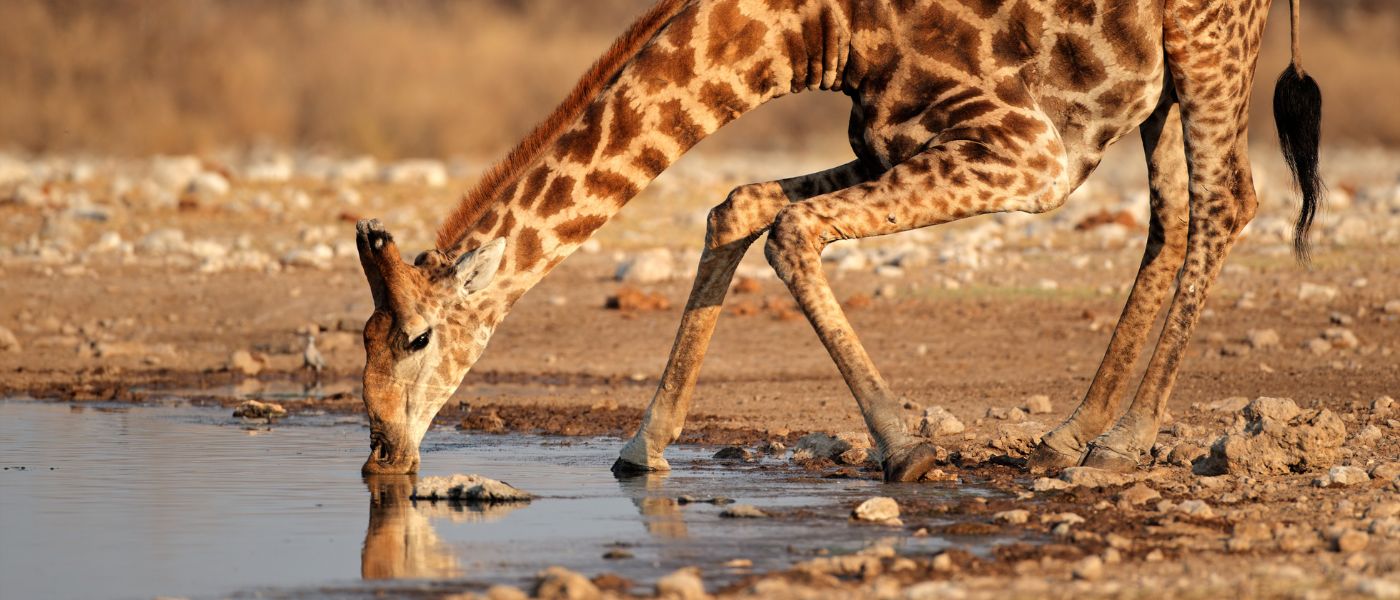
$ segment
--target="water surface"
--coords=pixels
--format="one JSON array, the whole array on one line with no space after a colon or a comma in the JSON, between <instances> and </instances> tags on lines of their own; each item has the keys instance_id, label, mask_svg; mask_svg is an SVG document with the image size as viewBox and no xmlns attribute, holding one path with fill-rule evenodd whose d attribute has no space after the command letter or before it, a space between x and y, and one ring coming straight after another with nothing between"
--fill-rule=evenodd
<instances>
[{"instance_id":1,"label":"water surface","mask_svg":"<svg viewBox=\"0 0 1400 600\"><path fill-rule=\"evenodd\" d=\"M797 474L772 459L756 465L721 464L708 458L714 449L675 447L668 453L674 469L669 475L617 480L609 471L619 440L470 435L448 430L430 431L423 445L423 475L475 473L507 481L540 497L532 504L489 507L410 502L411 478L362 479L357 471L367 451L367 433L357 416L297 416L267 429L231 418L226 410L185 406L75 405L9 400L0 403L0 595L6 598L49 598L264 595L369 595L383 588L468 587L496 582L524 585L543 566L562 565L591 575L611 570L643 585L679 567L700 566L709 582L733 581L751 571L722 566L735 557L752 560L755 570L783 568L819 552L851 552L901 530L848 523L844 515L852 502L873 495L933 499L981 491L934 486L886 486L874 481L824 480ZM725 496L790 515L799 508L804 518L741 520L719 518L720 506L677 503L678 496ZM901 553L931 553L953 544L946 539L899 536ZM604 553L620 550L632 557L605 560ZM978 540L977 551L998 540Z\"/></svg>"}]
</instances>

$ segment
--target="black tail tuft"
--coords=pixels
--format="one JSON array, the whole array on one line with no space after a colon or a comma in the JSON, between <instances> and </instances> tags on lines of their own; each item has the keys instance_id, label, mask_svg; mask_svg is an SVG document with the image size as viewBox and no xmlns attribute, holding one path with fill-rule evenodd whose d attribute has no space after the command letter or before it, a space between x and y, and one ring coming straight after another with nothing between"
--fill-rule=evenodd
<instances>
[{"instance_id":1,"label":"black tail tuft","mask_svg":"<svg viewBox=\"0 0 1400 600\"><path fill-rule=\"evenodd\" d=\"M1283 154L1292 172L1295 183L1302 195L1302 203L1295 227L1294 246L1298 260L1307 265L1310 253L1308 235L1324 190L1318 169L1322 96L1318 85L1311 76L1290 65L1280 76L1275 87L1273 105L1275 122Z\"/></svg>"}]
</instances>

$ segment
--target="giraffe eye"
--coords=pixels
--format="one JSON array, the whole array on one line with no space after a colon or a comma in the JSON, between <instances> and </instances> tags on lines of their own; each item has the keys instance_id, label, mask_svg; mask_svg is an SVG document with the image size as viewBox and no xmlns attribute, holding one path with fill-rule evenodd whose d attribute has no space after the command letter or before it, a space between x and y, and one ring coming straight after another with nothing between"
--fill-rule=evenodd
<instances>
[{"instance_id":1,"label":"giraffe eye","mask_svg":"<svg viewBox=\"0 0 1400 600\"><path fill-rule=\"evenodd\" d=\"M431 328L423 333L411 340L408 345L408 350L411 352L416 352L421 350L427 346L431 337Z\"/></svg>"}]
</instances>

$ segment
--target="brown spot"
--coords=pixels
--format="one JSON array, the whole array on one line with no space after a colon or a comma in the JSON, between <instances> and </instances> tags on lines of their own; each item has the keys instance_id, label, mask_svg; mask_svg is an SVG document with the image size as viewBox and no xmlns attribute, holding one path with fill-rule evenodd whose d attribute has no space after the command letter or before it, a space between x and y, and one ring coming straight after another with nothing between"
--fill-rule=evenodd
<instances>
[{"instance_id":1,"label":"brown spot","mask_svg":"<svg viewBox=\"0 0 1400 600\"><path fill-rule=\"evenodd\" d=\"M549 170L541 165L533 170L525 180L525 184L521 206L527 210L539 197L549 176Z\"/></svg>"},{"instance_id":2,"label":"brown spot","mask_svg":"<svg viewBox=\"0 0 1400 600\"><path fill-rule=\"evenodd\" d=\"M569 130L560 136L555 144L556 152L555 156L561 160L570 160L577 163L584 164L590 162L601 140L602 132L602 119L604 104L601 100L590 104L583 114L579 126Z\"/></svg>"},{"instance_id":3,"label":"brown spot","mask_svg":"<svg viewBox=\"0 0 1400 600\"><path fill-rule=\"evenodd\" d=\"M776 82L771 59L764 59L752 65L743 75L743 80L750 92L760 95L764 95Z\"/></svg>"},{"instance_id":4,"label":"brown spot","mask_svg":"<svg viewBox=\"0 0 1400 600\"><path fill-rule=\"evenodd\" d=\"M981 43L980 30L943 6L936 4L932 4L922 25L931 35L915 36L916 51L954 67L969 75L981 75Z\"/></svg>"},{"instance_id":5,"label":"brown spot","mask_svg":"<svg viewBox=\"0 0 1400 600\"><path fill-rule=\"evenodd\" d=\"M1026 2L1023 0L1014 6L1005 28L993 35L992 46L994 56L1004 65L1017 66L1030 60L1040 53L1040 42L1044 19L1041 14L1031 9Z\"/></svg>"},{"instance_id":6,"label":"brown spot","mask_svg":"<svg viewBox=\"0 0 1400 600\"><path fill-rule=\"evenodd\" d=\"M481 216L477 224L478 229L490 230L495 224L499 216L498 211L493 207Z\"/></svg>"},{"instance_id":7,"label":"brown spot","mask_svg":"<svg viewBox=\"0 0 1400 600\"><path fill-rule=\"evenodd\" d=\"M804 87L808 77L809 57L808 57L806 41L800 30L787 30L783 35L784 55L789 58L792 66L792 78L789 86L794 93Z\"/></svg>"},{"instance_id":8,"label":"brown spot","mask_svg":"<svg viewBox=\"0 0 1400 600\"><path fill-rule=\"evenodd\" d=\"M618 88L613 91L613 100L611 106L611 123L607 142L603 150L603 155L609 157L620 155L627 150L630 144L640 133L644 117L643 113L633 106L628 97L629 89L625 88Z\"/></svg>"},{"instance_id":9,"label":"brown spot","mask_svg":"<svg viewBox=\"0 0 1400 600\"><path fill-rule=\"evenodd\" d=\"M584 184L587 191L595 197L601 199L611 199L620 207L639 192L638 188L627 178L614 172L603 170L597 170L589 173L585 178Z\"/></svg>"},{"instance_id":10,"label":"brown spot","mask_svg":"<svg viewBox=\"0 0 1400 600\"><path fill-rule=\"evenodd\" d=\"M948 122L955 124L964 124L974 120L996 110L998 105L986 99L977 99L961 105L949 113Z\"/></svg>"},{"instance_id":11,"label":"brown spot","mask_svg":"<svg viewBox=\"0 0 1400 600\"><path fill-rule=\"evenodd\" d=\"M1001 127L1013 136L1027 140L1032 139L1046 129L1045 124L1039 120L1018 112L1009 112L1001 118Z\"/></svg>"},{"instance_id":12,"label":"brown spot","mask_svg":"<svg viewBox=\"0 0 1400 600\"><path fill-rule=\"evenodd\" d=\"M587 215L574 218L561 224L554 230L561 243L568 244L575 244L582 243L595 231L607 222L608 218L600 215Z\"/></svg>"},{"instance_id":13,"label":"brown spot","mask_svg":"<svg viewBox=\"0 0 1400 600\"><path fill-rule=\"evenodd\" d=\"M710 14L709 30L710 44L706 56L712 64L728 64L740 58L750 56L760 47L767 32L767 28L763 23L743 15L739 10L737 1L715 4Z\"/></svg>"},{"instance_id":14,"label":"brown spot","mask_svg":"<svg viewBox=\"0 0 1400 600\"><path fill-rule=\"evenodd\" d=\"M1160 35L1151 35L1138 26L1146 16L1137 8L1138 4L1130 2L1107 2L1103 16L1102 33L1122 64L1130 67L1143 68L1152 64L1162 53ZM1151 3L1155 10L1160 10L1160 3ZM1203 20L1203 22L1221 22L1217 20ZM1150 22L1160 22L1160 16ZM1225 2L1217 6L1226 7Z\"/></svg>"},{"instance_id":15,"label":"brown spot","mask_svg":"<svg viewBox=\"0 0 1400 600\"><path fill-rule=\"evenodd\" d=\"M509 236L517 222L513 212L506 212L503 218L502 216L500 225L493 234L493 237L505 237Z\"/></svg>"},{"instance_id":16,"label":"brown spot","mask_svg":"<svg viewBox=\"0 0 1400 600\"><path fill-rule=\"evenodd\" d=\"M691 118L681 101L672 99L659 104L660 116L660 121L657 128L659 132L674 139L683 150L693 146L704 137L705 131Z\"/></svg>"},{"instance_id":17,"label":"brown spot","mask_svg":"<svg viewBox=\"0 0 1400 600\"><path fill-rule=\"evenodd\" d=\"M632 165L640 170L650 178L654 178L667 168L670 162L669 158L661 151L652 147L644 147L632 161Z\"/></svg>"},{"instance_id":18,"label":"brown spot","mask_svg":"<svg viewBox=\"0 0 1400 600\"><path fill-rule=\"evenodd\" d=\"M740 98L728 84L717 81L706 82L701 88L699 99L714 115L721 124L727 123L738 117L749 108L748 104L744 99Z\"/></svg>"},{"instance_id":19,"label":"brown spot","mask_svg":"<svg viewBox=\"0 0 1400 600\"><path fill-rule=\"evenodd\" d=\"M524 227L514 239L515 253L514 257L516 270L527 270L536 265L543 257L542 245L537 230L529 227Z\"/></svg>"},{"instance_id":20,"label":"brown spot","mask_svg":"<svg viewBox=\"0 0 1400 600\"><path fill-rule=\"evenodd\" d=\"M553 180L544 194L541 202L536 210L541 217L549 217L573 205L572 191L576 181L571 176L561 175Z\"/></svg>"},{"instance_id":21,"label":"brown spot","mask_svg":"<svg viewBox=\"0 0 1400 600\"><path fill-rule=\"evenodd\" d=\"M668 38L685 37L685 42L674 42L672 47L654 43L644 48L637 56L632 66L638 80L642 82L649 91L655 92L672 85L684 88L694 77L697 70L694 50L689 46L690 30L694 25L695 17L693 8L684 15L676 18L667 33Z\"/></svg>"},{"instance_id":22,"label":"brown spot","mask_svg":"<svg viewBox=\"0 0 1400 600\"><path fill-rule=\"evenodd\" d=\"M1001 81L995 88L995 92L998 98L1004 103L1010 106L1021 107L1030 105L1030 97L1022 78L1018 77L1011 77Z\"/></svg>"},{"instance_id":23,"label":"brown spot","mask_svg":"<svg viewBox=\"0 0 1400 600\"><path fill-rule=\"evenodd\" d=\"M1005 3L1005 0L968 0L966 3L979 17L988 18L996 14Z\"/></svg>"},{"instance_id":24,"label":"brown spot","mask_svg":"<svg viewBox=\"0 0 1400 600\"><path fill-rule=\"evenodd\" d=\"M1094 53L1091 43L1083 37L1076 34L1067 33L1059 35L1052 50L1048 79L1057 86L1077 91L1090 90L1105 80L1107 76L1106 69L1101 61Z\"/></svg>"},{"instance_id":25,"label":"brown spot","mask_svg":"<svg viewBox=\"0 0 1400 600\"><path fill-rule=\"evenodd\" d=\"M1094 0L1057 0L1054 7L1055 14L1069 22L1084 25L1092 24L1097 13L1097 9Z\"/></svg>"},{"instance_id":26,"label":"brown spot","mask_svg":"<svg viewBox=\"0 0 1400 600\"><path fill-rule=\"evenodd\" d=\"M892 123L901 123L922 115L941 96L959 85L958 81L926 71L916 70L910 76L903 87L897 101L890 109L886 119Z\"/></svg>"},{"instance_id":27,"label":"brown spot","mask_svg":"<svg viewBox=\"0 0 1400 600\"><path fill-rule=\"evenodd\" d=\"M901 163L908 159L918 150L921 145L918 141L906 135L901 135L893 136L887 143L887 154L892 162L896 163Z\"/></svg>"}]
</instances>

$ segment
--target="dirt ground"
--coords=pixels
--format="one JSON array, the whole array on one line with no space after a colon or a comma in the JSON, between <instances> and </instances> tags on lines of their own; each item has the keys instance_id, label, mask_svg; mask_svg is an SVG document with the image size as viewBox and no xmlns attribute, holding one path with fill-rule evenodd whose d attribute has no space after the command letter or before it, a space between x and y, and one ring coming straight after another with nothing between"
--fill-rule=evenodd
<instances>
[{"instance_id":1,"label":"dirt ground","mask_svg":"<svg viewBox=\"0 0 1400 600\"><path fill-rule=\"evenodd\" d=\"M1261 217L1233 254L1189 349L1159 437L1158 461L1134 474L1062 490L1019 468L1027 443L1070 413L1092 378L1135 271L1145 230L1140 169L1125 159L1055 215L988 217L940 230L832 249L829 273L868 351L905 402L914 428L927 407L941 406L965 424L966 431L934 440L951 452L945 473L1016 493L1012 500L904 507L902 534L976 535L977 531L920 532L921 523L942 512L979 515L986 528L1022 527L1040 533L1044 543L1009 546L990 561L955 552L933 558L903 559L879 549L848 557L820 558L713 593L760 597L954 597L1333 596L1400 597L1400 406L1387 409L1386 398L1400 395L1400 162L1394 154L1358 151L1334 159L1333 204L1316 232L1319 245L1312 268L1299 267L1287 251L1287 186L1263 175ZM238 159L171 166L158 160L25 158L21 176L0 177L0 395L75 400L147 401L173 392L227 405L268 390L296 389L314 378L302 366L302 329L314 325L328 364L319 396L286 404L290 410L362 411L357 381L363 358L358 332L372 305L353 252L353 220L381 216L406 245L422 247L468 175L449 168L447 182L392 177L393 164L366 180L293 174L285 179L253 177ZM731 162L697 161L661 181L519 303L438 422L473 435L499 430L624 437L636 426L667 357L703 233L703 211L733 185L763 177ZM727 303L699 384L686 442L747 446L862 428L853 399L810 328L754 251ZM1283 475L1231 474L1207 477L1168 462L1170 451L1188 443L1203 450L1237 425L1245 401L1259 397L1291 398L1303 409L1325 409L1339 416L1347 435L1330 463ZM658 247L670 256L674 275L659 281L617 281L619 265ZM1372 473L1368 481L1319 488L1313 481L1344 465ZM665 300L647 310L606 307L625 288ZM817 461L807 466L839 476L876 477L873 466ZM1029 400L1048 396L1048 414Z\"/></svg>"}]
</instances>

